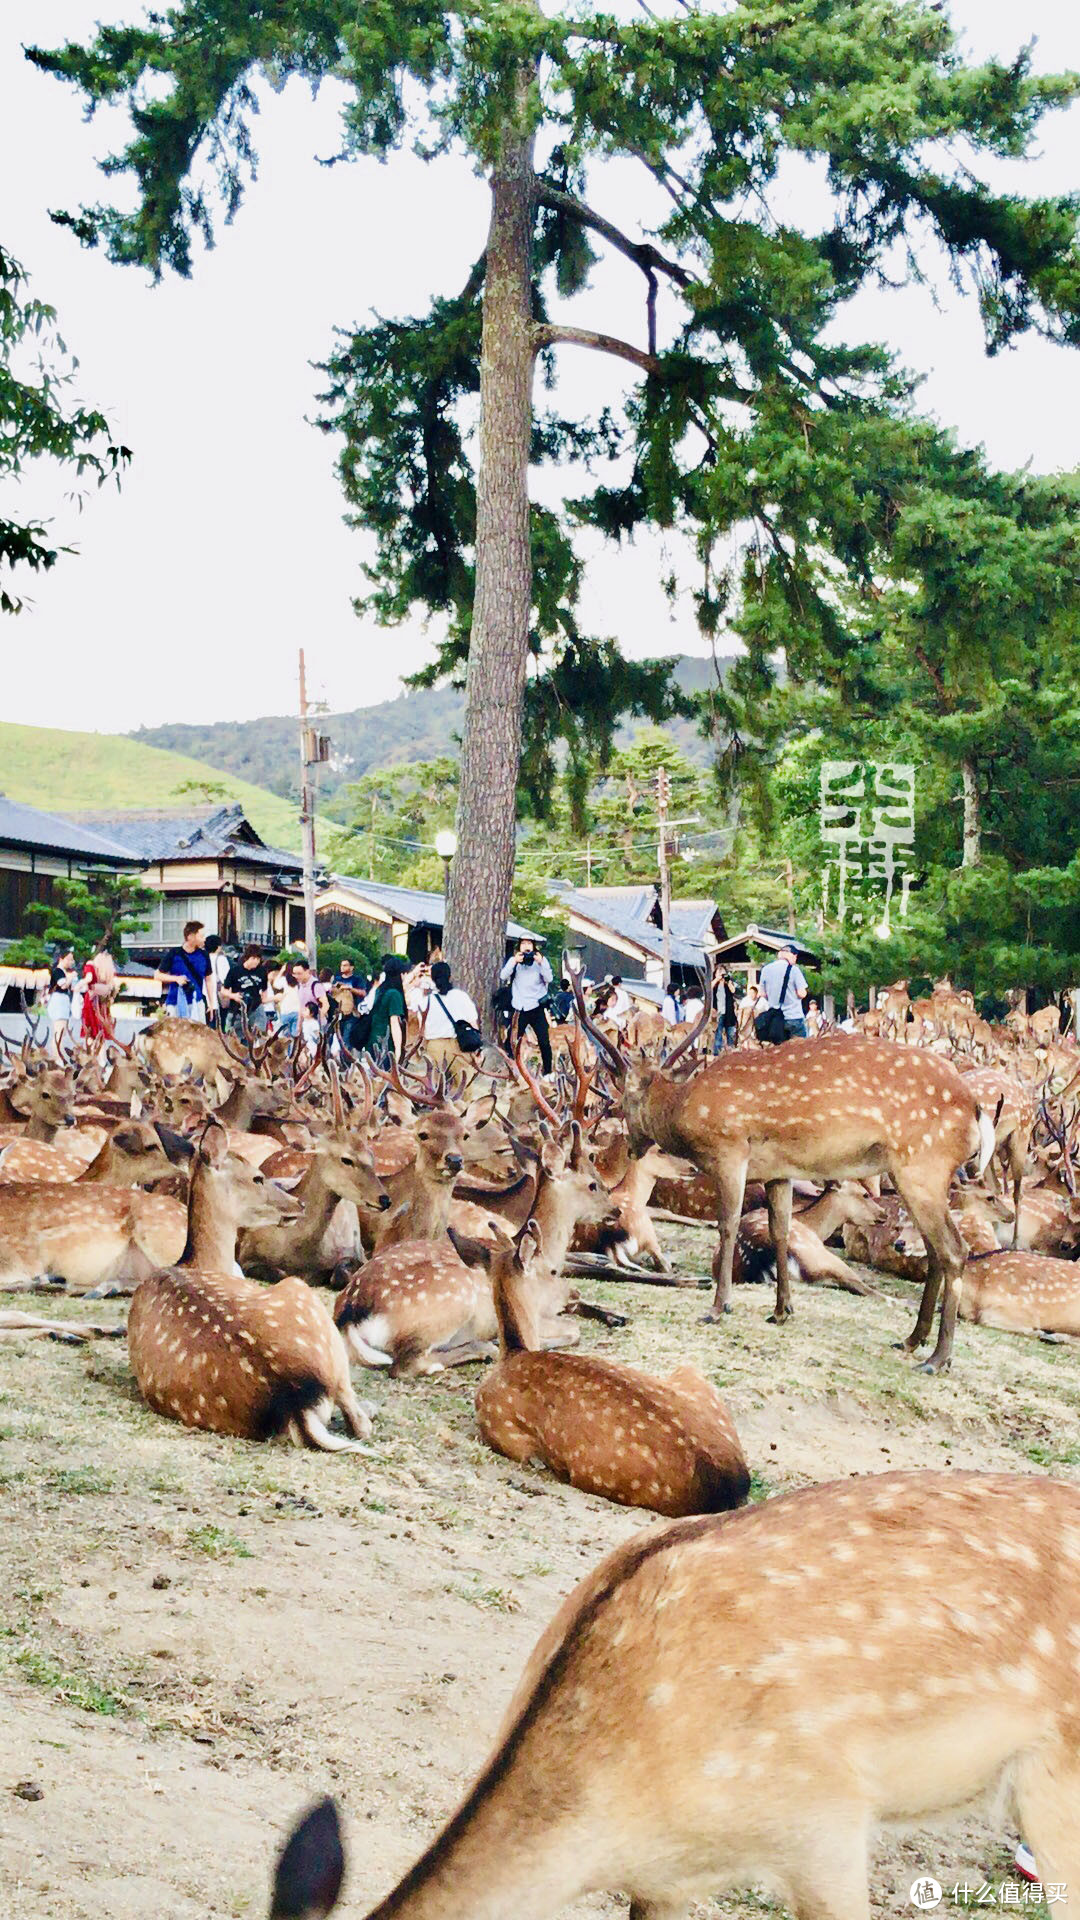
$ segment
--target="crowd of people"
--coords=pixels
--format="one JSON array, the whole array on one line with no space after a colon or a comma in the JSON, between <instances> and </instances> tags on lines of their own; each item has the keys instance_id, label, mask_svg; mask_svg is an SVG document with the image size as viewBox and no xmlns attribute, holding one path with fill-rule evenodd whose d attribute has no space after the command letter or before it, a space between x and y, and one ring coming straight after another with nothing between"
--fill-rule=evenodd
<instances>
[{"instance_id":1,"label":"crowd of people","mask_svg":"<svg viewBox=\"0 0 1080 1920\"><path fill-rule=\"evenodd\" d=\"M404 1051L411 1015L423 1024L425 1051L439 1066L482 1047L481 1020L473 999L454 983L450 966L438 948L420 963L396 953L386 954L371 978L346 956L337 968L313 968L303 950L281 961L269 960L255 944L231 953L195 919L155 971L168 1014L240 1033L270 1033L298 1039L311 1052L323 1041L333 1052L364 1053L383 1061ZM727 966L718 962L712 979L716 1021L714 1054L738 1046L741 1013L750 1013L760 1038L776 1042L821 1031L821 1016L791 945L762 967L756 986L743 995ZM494 1005L500 1041L510 1051L525 1034L536 1040L544 1076L553 1071L550 1025L564 1025L572 1016L575 995L568 976L555 981L551 965L534 940L525 936L502 968ZM65 1029L82 1042L114 1037L112 1006L118 983L116 964L105 943L79 968L71 948L55 957L45 1005L56 1048ZM597 983L581 980L591 1016L625 1035L635 1004L620 974ZM693 1025L704 1009L699 989L682 994L672 984L662 997L661 1014L667 1027Z\"/></svg>"}]
</instances>

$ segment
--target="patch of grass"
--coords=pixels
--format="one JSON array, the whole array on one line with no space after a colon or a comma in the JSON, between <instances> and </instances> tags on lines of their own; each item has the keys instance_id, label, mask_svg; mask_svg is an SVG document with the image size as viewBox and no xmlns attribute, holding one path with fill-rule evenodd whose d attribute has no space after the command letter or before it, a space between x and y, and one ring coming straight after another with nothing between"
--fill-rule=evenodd
<instances>
[{"instance_id":1,"label":"patch of grass","mask_svg":"<svg viewBox=\"0 0 1080 1920\"><path fill-rule=\"evenodd\" d=\"M92 1495L102 1495L112 1491L114 1484L113 1476L103 1472L91 1463L71 1468L49 1469L42 1477L44 1487L48 1491L75 1496Z\"/></svg>"},{"instance_id":2,"label":"patch of grass","mask_svg":"<svg viewBox=\"0 0 1080 1920\"><path fill-rule=\"evenodd\" d=\"M521 1602L517 1595L510 1589L499 1586L481 1586L478 1582L469 1587L464 1587L448 1584L444 1590L482 1609L507 1614L521 1612Z\"/></svg>"},{"instance_id":3,"label":"patch of grass","mask_svg":"<svg viewBox=\"0 0 1080 1920\"><path fill-rule=\"evenodd\" d=\"M188 1530L185 1543L191 1551L202 1554L213 1559L224 1560L253 1558L251 1550L241 1538L228 1530L212 1524L205 1525Z\"/></svg>"},{"instance_id":4,"label":"patch of grass","mask_svg":"<svg viewBox=\"0 0 1080 1920\"><path fill-rule=\"evenodd\" d=\"M14 1664L30 1684L47 1689L66 1702L84 1712L112 1717L122 1714L127 1709L124 1700L89 1675L66 1673L56 1660L40 1649L28 1646L15 1653Z\"/></svg>"},{"instance_id":5,"label":"patch of grass","mask_svg":"<svg viewBox=\"0 0 1080 1920\"><path fill-rule=\"evenodd\" d=\"M1056 1446L1038 1442L1027 1444L1023 1449L1026 1458L1035 1464L1047 1467L1072 1466L1080 1464L1080 1445Z\"/></svg>"},{"instance_id":6,"label":"patch of grass","mask_svg":"<svg viewBox=\"0 0 1080 1920\"><path fill-rule=\"evenodd\" d=\"M763 1501L776 1494L779 1490L778 1486L765 1475L755 1470L751 1473L749 1497L750 1504Z\"/></svg>"}]
</instances>

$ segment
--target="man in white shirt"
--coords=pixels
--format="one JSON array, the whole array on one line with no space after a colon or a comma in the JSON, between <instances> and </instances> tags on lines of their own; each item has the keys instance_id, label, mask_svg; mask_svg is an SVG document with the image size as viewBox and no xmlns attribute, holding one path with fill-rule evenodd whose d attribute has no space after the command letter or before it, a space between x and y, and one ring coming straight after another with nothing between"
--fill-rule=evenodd
<instances>
[{"instance_id":1,"label":"man in white shirt","mask_svg":"<svg viewBox=\"0 0 1080 1920\"><path fill-rule=\"evenodd\" d=\"M779 1008L785 1023L785 1038L807 1037L807 1026L804 1014L804 1003L808 995L808 984L797 963L795 947L786 945L779 950L777 957L762 969L759 982L761 992L770 1007Z\"/></svg>"},{"instance_id":2,"label":"man in white shirt","mask_svg":"<svg viewBox=\"0 0 1080 1920\"><path fill-rule=\"evenodd\" d=\"M432 963L430 974L430 992L428 997L424 1033L424 1048L436 1065L443 1065L460 1052L455 1026L455 1021L465 1021L474 1027L479 1027L478 1013L474 1002L463 989L453 986L450 967L445 961Z\"/></svg>"},{"instance_id":3,"label":"man in white shirt","mask_svg":"<svg viewBox=\"0 0 1080 1920\"><path fill-rule=\"evenodd\" d=\"M542 1070L545 1077L551 1073L553 1063L544 1002L553 977L551 967L543 955L537 953L534 941L527 937L521 940L517 951L503 967L499 979L511 986L511 1004L514 1011L514 1036L517 1040L528 1027L534 1032L540 1049Z\"/></svg>"},{"instance_id":4,"label":"man in white shirt","mask_svg":"<svg viewBox=\"0 0 1080 1920\"><path fill-rule=\"evenodd\" d=\"M614 975L611 982L613 991L607 1005L605 1017L621 1032L625 1029L631 1009L631 999L623 985L621 976Z\"/></svg>"},{"instance_id":5,"label":"man in white shirt","mask_svg":"<svg viewBox=\"0 0 1080 1920\"><path fill-rule=\"evenodd\" d=\"M679 1024L681 1016L678 1002L670 987L664 995L662 1003L662 1017L666 1026L671 1027Z\"/></svg>"}]
</instances>

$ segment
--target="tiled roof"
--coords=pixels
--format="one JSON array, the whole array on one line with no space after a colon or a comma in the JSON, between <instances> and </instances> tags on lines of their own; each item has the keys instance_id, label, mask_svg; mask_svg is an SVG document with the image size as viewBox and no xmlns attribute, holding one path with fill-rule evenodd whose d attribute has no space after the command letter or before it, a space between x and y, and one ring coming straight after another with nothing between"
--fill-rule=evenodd
<instances>
[{"instance_id":1,"label":"tiled roof","mask_svg":"<svg viewBox=\"0 0 1080 1920\"><path fill-rule=\"evenodd\" d=\"M637 945L652 958L661 959L663 954L663 932L648 917L657 900L653 887L601 888L576 890L560 884L552 890L561 908ZM683 967L702 967L707 942L712 942L711 923L716 908L712 901L672 902L671 923L671 959L673 964Z\"/></svg>"},{"instance_id":2,"label":"tiled roof","mask_svg":"<svg viewBox=\"0 0 1080 1920\"><path fill-rule=\"evenodd\" d=\"M265 844L247 821L240 804L221 808L208 815L186 816L160 813L105 816L82 816L100 830L123 834L148 864L211 857L238 857L249 863L285 873L301 873L302 861L297 854Z\"/></svg>"},{"instance_id":3,"label":"tiled roof","mask_svg":"<svg viewBox=\"0 0 1080 1920\"><path fill-rule=\"evenodd\" d=\"M355 894L359 906L363 899L381 907L398 919L411 925L424 924L441 928L444 923L444 900L442 894L364 880L358 877L334 874L323 885ZM543 937L510 918L507 923L507 936L516 939L528 937L543 943Z\"/></svg>"},{"instance_id":4,"label":"tiled roof","mask_svg":"<svg viewBox=\"0 0 1080 1920\"><path fill-rule=\"evenodd\" d=\"M76 856L92 861L120 864L136 864L140 855L130 838L119 832L113 835L81 823L13 801L0 793L0 843Z\"/></svg>"}]
</instances>

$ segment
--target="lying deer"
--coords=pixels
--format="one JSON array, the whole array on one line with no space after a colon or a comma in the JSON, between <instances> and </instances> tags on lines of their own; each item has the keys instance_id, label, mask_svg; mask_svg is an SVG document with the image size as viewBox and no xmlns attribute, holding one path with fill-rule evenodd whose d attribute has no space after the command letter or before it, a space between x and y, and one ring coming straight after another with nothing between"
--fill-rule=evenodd
<instances>
[{"instance_id":1,"label":"lying deer","mask_svg":"<svg viewBox=\"0 0 1080 1920\"><path fill-rule=\"evenodd\" d=\"M1080 1897L1080 1628L1080 1488L1044 1478L957 1472L891 1473L807 1488L725 1516L703 1516L641 1531L605 1558L565 1601L530 1656L490 1756L456 1813L368 1920L549 1920L588 1892L628 1894L631 1920L680 1920L694 1901L766 1880L800 1920L870 1920L867 1856L881 1827L925 1823L1004 1788L1046 1883L1068 1888L1061 1914L1076 1914ZM336 1826L322 1806L286 1847L276 1875L271 1920L328 1914L343 1871ZM702 1632L702 1621L724 1622L723 1639ZM1010 1568L1004 1605L999 1570L1004 1556Z\"/></svg>"},{"instance_id":2,"label":"lying deer","mask_svg":"<svg viewBox=\"0 0 1080 1920\"><path fill-rule=\"evenodd\" d=\"M32 1141L53 1142L59 1130L73 1126L74 1081L68 1068L41 1065L25 1056L11 1062L11 1076L0 1089L0 1140L15 1138Z\"/></svg>"},{"instance_id":3,"label":"lying deer","mask_svg":"<svg viewBox=\"0 0 1080 1920\"><path fill-rule=\"evenodd\" d=\"M514 1248L494 1255L491 1272L501 1358L479 1385L475 1404L481 1436L493 1450L518 1463L538 1457L549 1469L581 1491L669 1516L725 1510L745 1502L751 1479L733 1423L720 1395L694 1366L680 1366L664 1380L625 1365L588 1355L544 1352L536 1296L528 1269L540 1250L541 1236L530 1222Z\"/></svg>"},{"instance_id":4,"label":"lying deer","mask_svg":"<svg viewBox=\"0 0 1080 1920\"><path fill-rule=\"evenodd\" d=\"M391 1366L396 1375L418 1375L491 1355L497 1326L488 1267L494 1251L492 1243L469 1247L471 1265L460 1257L458 1241L414 1241L379 1249L363 1269L351 1277L337 1299L334 1315L355 1360L368 1367ZM583 1147L580 1127L573 1123L568 1141L543 1140L540 1155L540 1177L532 1213L545 1249L534 1279L542 1292L543 1337L547 1344L574 1344L578 1330L558 1318L569 1297L561 1270L576 1222L582 1218L607 1219L611 1203Z\"/></svg>"},{"instance_id":5,"label":"lying deer","mask_svg":"<svg viewBox=\"0 0 1080 1920\"><path fill-rule=\"evenodd\" d=\"M141 1393L153 1410L184 1424L255 1441L285 1435L326 1452L351 1450L371 1432L371 1422L352 1390L345 1348L322 1301L300 1278L290 1277L267 1289L235 1273L235 1242L240 1228L264 1226L296 1209L290 1197L274 1189L262 1174L228 1154L225 1132L212 1126L200 1141L190 1187L187 1243L177 1266L148 1278L137 1288L128 1317L128 1351ZM355 1439L347 1441L331 1433L326 1424L336 1405Z\"/></svg>"},{"instance_id":6,"label":"lying deer","mask_svg":"<svg viewBox=\"0 0 1080 1920\"><path fill-rule=\"evenodd\" d=\"M961 1318L994 1329L1034 1335L1080 1337L1080 1267L1074 1262L1031 1252L993 1251L970 1258L966 1267L960 1306Z\"/></svg>"},{"instance_id":7,"label":"lying deer","mask_svg":"<svg viewBox=\"0 0 1080 1920\"><path fill-rule=\"evenodd\" d=\"M48 1184L0 1183L0 1291L18 1291L61 1280L74 1292L128 1292L151 1272L176 1261L183 1251L187 1225L184 1207L172 1197L80 1179L73 1182ZM155 1151L137 1149L128 1166L143 1180L174 1172L158 1140Z\"/></svg>"},{"instance_id":8,"label":"lying deer","mask_svg":"<svg viewBox=\"0 0 1080 1920\"><path fill-rule=\"evenodd\" d=\"M334 1108L334 1132L314 1139L304 1172L294 1192L300 1213L292 1220L248 1228L240 1238L240 1263L244 1270L264 1278L296 1273L312 1281L329 1279L343 1258L356 1258L361 1251L355 1211L351 1212L350 1235L335 1240L330 1228L343 1201L358 1207L391 1208L391 1196L374 1171L373 1156L362 1131L369 1115L360 1115L355 1133L348 1133L336 1069L332 1069Z\"/></svg>"},{"instance_id":9,"label":"lying deer","mask_svg":"<svg viewBox=\"0 0 1080 1920\"><path fill-rule=\"evenodd\" d=\"M731 1310L733 1258L746 1179L764 1180L777 1274L775 1322L782 1322L792 1313L788 1261L793 1179L803 1177L825 1182L888 1173L922 1231L929 1249L928 1274L916 1325L904 1345L912 1352L929 1341L939 1286L943 1286L939 1340L925 1367L933 1372L950 1365L964 1250L947 1205L955 1171L979 1154L981 1173L993 1149L993 1128L954 1066L934 1055L842 1034L721 1056L685 1081L671 1072L709 1017L711 989L697 1028L661 1068L644 1062L633 1065L590 1024L575 976L580 1017L619 1079L632 1152L654 1142L711 1175L719 1194L721 1243L717 1288L710 1319Z\"/></svg>"},{"instance_id":10,"label":"lying deer","mask_svg":"<svg viewBox=\"0 0 1080 1920\"><path fill-rule=\"evenodd\" d=\"M627 1158L625 1170L615 1184L609 1187L609 1198L616 1215L615 1223L608 1225L580 1223L575 1230L571 1245L574 1250L609 1254L616 1265L629 1266L647 1257L659 1272L669 1276L674 1269L661 1245L648 1207L657 1181L663 1177L678 1177L678 1163L654 1145L636 1159Z\"/></svg>"},{"instance_id":11,"label":"lying deer","mask_svg":"<svg viewBox=\"0 0 1080 1920\"><path fill-rule=\"evenodd\" d=\"M871 1199L859 1186L848 1185L828 1190L821 1198L791 1217L788 1254L793 1268L792 1277L812 1283L832 1283L846 1291L865 1296L876 1291L825 1243L844 1227L870 1227L880 1218L881 1204ZM744 1211L739 1222L733 1277L746 1283L760 1280L773 1266L775 1261L767 1209ZM713 1263L713 1279L719 1279L719 1249Z\"/></svg>"},{"instance_id":12,"label":"lying deer","mask_svg":"<svg viewBox=\"0 0 1080 1920\"><path fill-rule=\"evenodd\" d=\"M128 1119L107 1134L101 1146L88 1164L57 1162L52 1145L39 1142L16 1142L0 1151L0 1184L35 1184L108 1185L118 1187L148 1187L173 1177L178 1169L175 1163L191 1157L191 1143L171 1131L142 1120Z\"/></svg>"}]
</instances>

